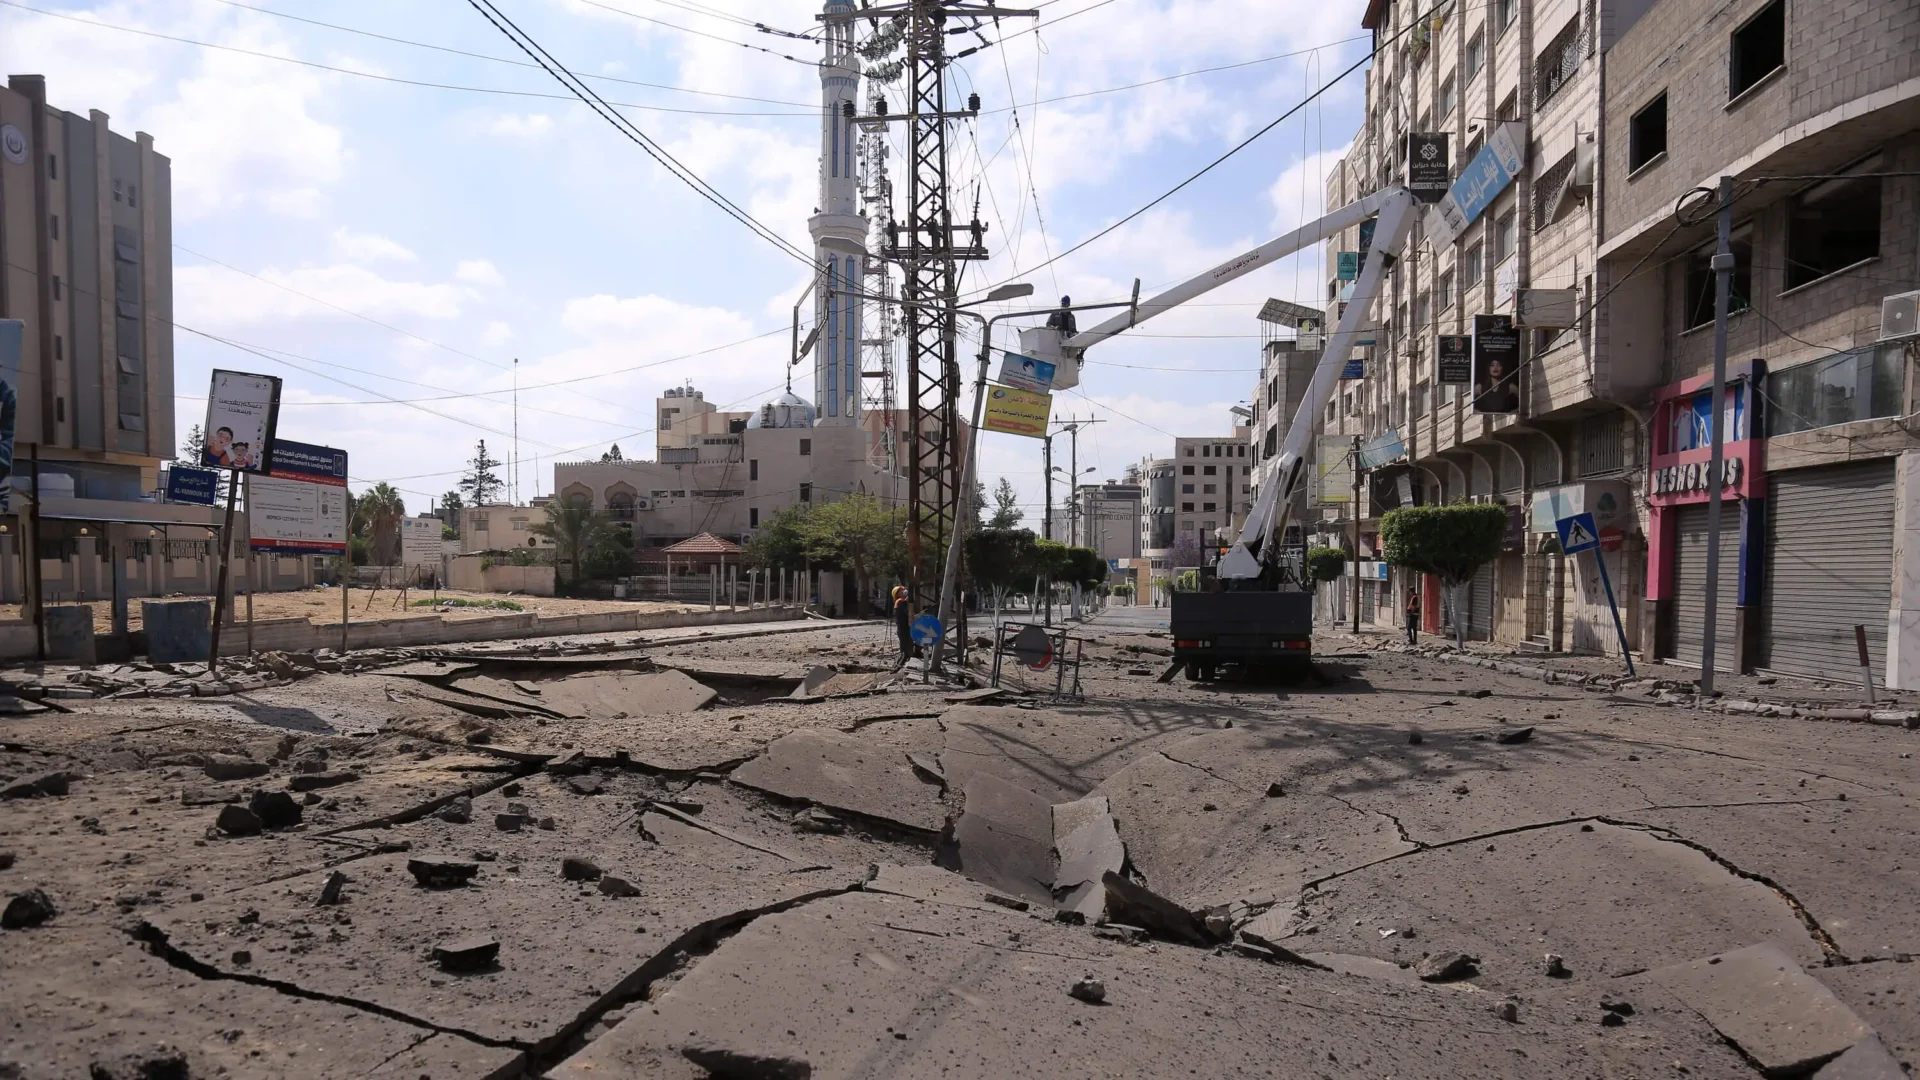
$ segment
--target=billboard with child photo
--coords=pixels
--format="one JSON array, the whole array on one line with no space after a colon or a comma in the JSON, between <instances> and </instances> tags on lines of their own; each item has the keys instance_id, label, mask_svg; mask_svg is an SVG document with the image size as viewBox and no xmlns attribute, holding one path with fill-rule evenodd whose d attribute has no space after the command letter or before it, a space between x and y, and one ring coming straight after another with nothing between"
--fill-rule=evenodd
<instances>
[{"instance_id":1,"label":"billboard with child photo","mask_svg":"<svg viewBox=\"0 0 1920 1080\"><path fill-rule=\"evenodd\" d=\"M281 385L281 380L276 377L216 369L212 375L200 465L262 474L270 468Z\"/></svg>"}]
</instances>

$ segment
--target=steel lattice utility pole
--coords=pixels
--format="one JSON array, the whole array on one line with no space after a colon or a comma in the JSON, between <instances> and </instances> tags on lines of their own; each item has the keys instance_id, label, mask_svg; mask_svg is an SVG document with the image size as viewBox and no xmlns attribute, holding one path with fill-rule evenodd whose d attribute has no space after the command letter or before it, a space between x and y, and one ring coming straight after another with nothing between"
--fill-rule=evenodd
<instances>
[{"instance_id":1,"label":"steel lattice utility pole","mask_svg":"<svg viewBox=\"0 0 1920 1080\"><path fill-rule=\"evenodd\" d=\"M938 604L939 576L934 562L960 513L962 456L957 408L961 382L956 347L959 262L987 258L982 222L955 226L949 200L947 125L951 120L978 115L978 95L971 96L965 110L948 110L945 73L951 58L945 49L950 20L964 20L973 27L1012 16L1037 16L1037 11L1004 9L962 0L906 0L824 18L905 19L906 112L896 115L875 114L868 122L905 121L907 129L906 221L892 224L885 256L904 267L902 298L906 335L908 420L900 455L908 480L908 522L909 590L914 611L932 611Z\"/></svg>"}]
</instances>

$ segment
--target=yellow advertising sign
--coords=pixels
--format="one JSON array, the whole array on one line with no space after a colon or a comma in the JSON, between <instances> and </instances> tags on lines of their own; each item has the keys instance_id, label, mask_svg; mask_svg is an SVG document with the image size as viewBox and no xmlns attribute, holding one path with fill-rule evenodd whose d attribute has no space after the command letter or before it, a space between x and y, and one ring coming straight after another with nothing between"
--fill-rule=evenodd
<instances>
[{"instance_id":1,"label":"yellow advertising sign","mask_svg":"<svg viewBox=\"0 0 1920 1080\"><path fill-rule=\"evenodd\" d=\"M1044 437L1049 422L1051 394L989 384L983 420L983 429L1037 438Z\"/></svg>"}]
</instances>

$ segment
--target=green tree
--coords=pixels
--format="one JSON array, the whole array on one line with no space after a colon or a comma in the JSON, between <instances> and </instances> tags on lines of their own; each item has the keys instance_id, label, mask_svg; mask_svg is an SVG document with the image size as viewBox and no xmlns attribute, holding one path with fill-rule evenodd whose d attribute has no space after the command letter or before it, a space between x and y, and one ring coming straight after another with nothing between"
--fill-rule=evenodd
<instances>
[{"instance_id":1,"label":"green tree","mask_svg":"<svg viewBox=\"0 0 1920 1080\"><path fill-rule=\"evenodd\" d=\"M965 541L968 572L976 588L987 590L992 597L996 613L1000 610L1007 595L1026 591L1032 586L1035 537L1031 530L990 526L966 536Z\"/></svg>"},{"instance_id":2,"label":"green tree","mask_svg":"<svg viewBox=\"0 0 1920 1080\"><path fill-rule=\"evenodd\" d=\"M1200 588L1200 575L1198 569L1189 569L1178 575L1174 580L1174 590L1182 592L1198 592Z\"/></svg>"},{"instance_id":3,"label":"green tree","mask_svg":"<svg viewBox=\"0 0 1920 1080\"><path fill-rule=\"evenodd\" d=\"M589 555L613 543L607 534L617 532L611 519L604 511L598 511L581 501L563 504L557 498L546 506L547 520L532 524L531 530L535 535L553 542L556 549L556 566L565 568L564 584L572 588L589 573ZM629 542L628 559L632 555Z\"/></svg>"},{"instance_id":4,"label":"green tree","mask_svg":"<svg viewBox=\"0 0 1920 1080\"><path fill-rule=\"evenodd\" d=\"M405 504L399 492L386 482L380 482L359 498L359 510L365 518L369 529L372 543L371 554L379 565L397 565L401 555L400 522L406 515Z\"/></svg>"},{"instance_id":5,"label":"green tree","mask_svg":"<svg viewBox=\"0 0 1920 1080\"><path fill-rule=\"evenodd\" d=\"M200 464L205 440L204 428L196 422L187 432L180 448L179 459L190 463L196 466Z\"/></svg>"},{"instance_id":6,"label":"green tree","mask_svg":"<svg viewBox=\"0 0 1920 1080\"><path fill-rule=\"evenodd\" d=\"M1174 567L1194 567L1200 564L1202 553L1198 541L1190 534L1183 534L1176 538L1169 555L1170 564Z\"/></svg>"},{"instance_id":7,"label":"green tree","mask_svg":"<svg viewBox=\"0 0 1920 1080\"><path fill-rule=\"evenodd\" d=\"M808 556L815 562L853 573L859 596L874 596L873 587L880 576L903 574L907 560L904 509L889 509L873 496L858 493L815 507L805 518L804 534Z\"/></svg>"},{"instance_id":8,"label":"green tree","mask_svg":"<svg viewBox=\"0 0 1920 1080\"><path fill-rule=\"evenodd\" d=\"M1070 584L1076 584L1085 589L1094 589L1106 582L1110 574L1110 566L1095 549L1088 547L1070 547L1067 551L1066 562L1063 572L1063 580Z\"/></svg>"},{"instance_id":9,"label":"green tree","mask_svg":"<svg viewBox=\"0 0 1920 1080\"><path fill-rule=\"evenodd\" d=\"M443 493L439 501L439 515L443 521L457 532L459 527L459 514L465 507L464 499L458 490L451 490Z\"/></svg>"},{"instance_id":10,"label":"green tree","mask_svg":"<svg viewBox=\"0 0 1920 1080\"><path fill-rule=\"evenodd\" d=\"M1307 551L1305 557L1305 569L1308 580L1315 583L1324 583L1336 580L1343 575L1347 559L1347 553L1340 548L1328 547L1316 547Z\"/></svg>"},{"instance_id":11,"label":"green tree","mask_svg":"<svg viewBox=\"0 0 1920 1080\"><path fill-rule=\"evenodd\" d=\"M1463 646L1463 630L1459 617L1461 592L1479 569L1499 556L1507 529L1507 512L1504 506L1458 502L1452 505L1406 507L1390 511L1381 518L1380 530L1383 558L1390 564L1433 575L1455 590L1456 646Z\"/></svg>"},{"instance_id":12,"label":"green tree","mask_svg":"<svg viewBox=\"0 0 1920 1080\"><path fill-rule=\"evenodd\" d=\"M744 556L749 564L765 570L790 571L806 569L808 562L807 535L808 521L808 508L806 504L796 504L763 520L756 534L746 545Z\"/></svg>"},{"instance_id":13,"label":"green tree","mask_svg":"<svg viewBox=\"0 0 1920 1080\"><path fill-rule=\"evenodd\" d=\"M607 452L603 453L599 460L603 463L616 462L620 462L625 460L617 443L613 443Z\"/></svg>"},{"instance_id":14,"label":"green tree","mask_svg":"<svg viewBox=\"0 0 1920 1080\"><path fill-rule=\"evenodd\" d=\"M468 471L458 484L459 491L469 497L473 506L484 506L495 501L505 485L495 471L503 462L490 456L484 440L479 440L474 458L468 460Z\"/></svg>"},{"instance_id":15,"label":"green tree","mask_svg":"<svg viewBox=\"0 0 1920 1080\"><path fill-rule=\"evenodd\" d=\"M1019 506L1017 493L1010 481L1004 476L999 479L993 495L994 501L994 510L988 522L987 528L1007 530L1016 528L1024 515Z\"/></svg>"}]
</instances>

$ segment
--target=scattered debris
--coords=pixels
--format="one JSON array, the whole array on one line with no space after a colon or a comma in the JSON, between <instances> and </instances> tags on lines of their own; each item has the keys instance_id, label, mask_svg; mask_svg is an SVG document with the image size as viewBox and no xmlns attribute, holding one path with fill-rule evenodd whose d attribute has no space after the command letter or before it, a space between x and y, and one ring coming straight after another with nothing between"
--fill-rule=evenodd
<instances>
[{"instance_id":1,"label":"scattered debris","mask_svg":"<svg viewBox=\"0 0 1920 1080\"><path fill-rule=\"evenodd\" d=\"M576 795L591 796L600 794L603 790L603 782L601 778L594 775L588 774L570 778L567 782L568 789Z\"/></svg>"},{"instance_id":2,"label":"scattered debris","mask_svg":"<svg viewBox=\"0 0 1920 1080\"><path fill-rule=\"evenodd\" d=\"M337 869L327 874L316 902L320 906L329 906L341 904L344 886L350 881L346 874Z\"/></svg>"},{"instance_id":3,"label":"scattered debris","mask_svg":"<svg viewBox=\"0 0 1920 1080\"><path fill-rule=\"evenodd\" d=\"M570 881L595 881L602 877L603 871L593 861L579 857L565 857L562 862L561 870L563 878Z\"/></svg>"},{"instance_id":4,"label":"scattered debris","mask_svg":"<svg viewBox=\"0 0 1920 1080\"><path fill-rule=\"evenodd\" d=\"M69 791L69 775L63 771L53 771L7 781L0 789L0 799L9 799L48 796L66 796Z\"/></svg>"},{"instance_id":5,"label":"scattered debris","mask_svg":"<svg viewBox=\"0 0 1920 1080\"><path fill-rule=\"evenodd\" d=\"M1016 911L1024 912L1030 909L1030 905L1027 901L996 893L989 892L984 895L984 899L989 902Z\"/></svg>"},{"instance_id":6,"label":"scattered debris","mask_svg":"<svg viewBox=\"0 0 1920 1080\"><path fill-rule=\"evenodd\" d=\"M470 797L462 795L455 798L439 810L435 816L445 822L453 824L466 824L470 822L472 817L472 801Z\"/></svg>"},{"instance_id":7,"label":"scattered debris","mask_svg":"<svg viewBox=\"0 0 1920 1080\"><path fill-rule=\"evenodd\" d=\"M203 767L204 774L210 779L223 782L227 781L253 779L271 773L272 767L268 762L259 762L233 755L213 755Z\"/></svg>"},{"instance_id":8,"label":"scattered debris","mask_svg":"<svg viewBox=\"0 0 1920 1080\"><path fill-rule=\"evenodd\" d=\"M574 750L573 752L546 765L545 770L548 774L559 777L577 776L586 773L589 768L584 750Z\"/></svg>"},{"instance_id":9,"label":"scattered debris","mask_svg":"<svg viewBox=\"0 0 1920 1080\"><path fill-rule=\"evenodd\" d=\"M161 1044L151 1047L119 1053L109 1058L96 1058L89 1064L88 1073L89 1080L190 1080L190 1070L187 1057L183 1052L169 1045Z\"/></svg>"},{"instance_id":10,"label":"scattered debris","mask_svg":"<svg viewBox=\"0 0 1920 1080\"><path fill-rule=\"evenodd\" d=\"M1545 976L1553 978L1566 978L1570 975L1564 963L1564 959L1560 954L1552 953L1546 953L1544 959L1543 969Z\"/></svg>"},{"instance_id":11,"label":"scattered debris","mask_svg":"<svg viewBox=\"0 0 1920 1080\"><path fill-rule=\"evenodd\" d=\"M1413 730L1408 732L1407 741L1409 745L1418 745L1423 744L1424 740L1423 734L1417 730Z\"/></svg>"},{"instance_id":12,"label":"scattered debris","mask_svg":"<svg viewBox=\"0 0 1920 1080\"><path fill-rule=\"evenodd\" d=\"M495 814L495 825L497 830L508 832L517 832L531 820L520 814L508 812Z\"/></svg>"},{"instance_id":13,"label":"scattered debris","mask_svg":"<svg viewBox=\"0 0 1920 1080\"><path fill-rule=\"evenodd\" d=\"M419 886L432 889L444 889L465 886L477 875L479 868L478 863L443 859L409 859L406 867L414 876Z\"/></svg>"},{"instance_id":14,"label":"scattered debris","mask_svg":"<svg viewBox=\"0 0 1920 1080\"><path fill-rule=\"evenodd\" d=\"M1278 782L1271 782L1266 789L1266 797L1271 798L1276 798L1283 797L1285 793L1283 785Z\"/></svg>"},{"instance_id":15,"label":"scattered debris","mask_svg":"<svg viewBox=\"0 0 1920 1080\"><path fill-rule=\"evenodd\" d=\"M1492 696L1492 691L1485 689L1477 689L1468 692L1466 696L1475 699L1484 699Z\"/></svg>"},{"instance_id":16,"label":"scattered debris","mask_svg":"<svg viewBox=\"0 0 1920 1080\"><path fill-rule=\"evenodd\" d=\"M1603 1012L1600 1018L1600 1024L1604 1027L1616 1027L1623 1026L1625 1022L1624 1017L1619 1014L1611 1012Z\"/></svg>"},{"instance_id":17,"label":"scattered debris","mask_svg":"<svg viewBox=\"0 0 1920 1080\"><path fill-rule=\"evenodd\" d=\"M830 813L817 807L810 807L795 814L790 821L791 827L797 832L836 835L845 832L845 823Z\"/></svg>"},{"instance_id":18,"label":"scattered debris","mask_svg":"<svg viewBox=\"0 0 1920 1080\"><path fill-rule=\"evenodd\" d=\"M1426 955L1416 967L1416 974L1420 980L1427 982L1450 982L1477 975L1478 958L1456 951Z\"/></svg>"},{"instance_id":19,"label":"scattered debris","mask_svg":"<svg viewBox=\"0 0 1920 1080\"><path fill-rule=\"evenodd\" d=\"M1525 727L1499 733L1495 737L1496 743L1504 745L1513 745L1523 743L1530 740L1535 730L1533 726Z\"/></svg>"},{"instance_id":20,"label":"scattered debris","mask_svg":"<svg viewBox=\"0 0 1920 1080\"><path fill-rule=\"evenodd\" d=\"M1493 1011L1498 1018L1509 1023L1518 1023L1518 1001L1510 997L1500 1002L1495 1006Z\"/></svg>"},{"instance_id":21,"label":"scattered debris","mask_svg":"<svg viewBox=\"0 0 1920 1080\"><path fill-rule=\"evenodd\" d=\"M255 791L250 798L248 807L258 818L264 828L272 830L289 828L301 823L304 812L303 807L286 791Z\"/></svg>"},{"instance_id":22,"label":"scattered debris","mask_svg":"<svg viewBox=\"0 0 1920 1080\"><path fill-rule=\"evenodd\" d=\"M16 859L15 851L7 850L0 850L0 870L4 870L11 869L15 863Z\"/></svg>"},{"instance_id":23,"label":"scattered debris","mask_svg":"<svg viewBox=\"0 0 1920 1080\"><path fill-rule=\"evenodd\" d=\"M14 895L0 914L0 928L14 930L38 926L55 917L59 912L43 889L33 888Z\"/></svg>"},{"instance_id":24,"label":"scattered debris","mask_svg":"<svg viewBox=\"0 0 1920 1080\"><path fill-rule=\"evenodd\" d=\"M1105 1003L1106 989L1102 981L1089 975L1076 981L1068 991L1070 997L1090 1004L1099 1005Z\"/></svg>"},{"instance_id":25,"label":"scattered debris","mask_svg":"<svg viewBox=\"0 0 1920 1080\"><path fill-rule=\"evenodd\" d=\"M598 889L603 894L615 897L635 897L641 895L641 890L630 882L623 878L611 875L601 875L598 881Z\"/></svg>"},{"instance_id":26,"label":"scattered debris","mask_svg":"<svg viewBox=\"0 0 1920 1080\"><path fill-rule=\"evenodd\" d=\"M295 775L289 779L288 787L295 792L306 792L333 787L359 780L361 776L356 772L340 770L342 771L311 772Z\"/></svg>"},{"instance_id":27,"label":"scattered debris","mask_svg":"<svg viewBox=\"0 0 1920 1080\"><path fill-rule=\"evenodd\" d=\"M500 946L498 939L484 935L468 935L432 947L431 954L433 960L444 970L450 972L472 972L486 970L496 964Z\"/></svg>"},{"instance_id":28,"label":"scattered debris","mask_svg":"<svg viewBox=\"0 0 1920 1080\"><path fill-rule=\"evenodd\" d=\"M250 810L237 804L225 804L215 820L215 827L229 836L254 836L263 832L263 825L259 816Z\"/></svg>"}]
</instances>

